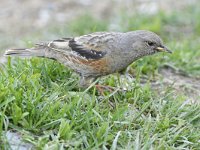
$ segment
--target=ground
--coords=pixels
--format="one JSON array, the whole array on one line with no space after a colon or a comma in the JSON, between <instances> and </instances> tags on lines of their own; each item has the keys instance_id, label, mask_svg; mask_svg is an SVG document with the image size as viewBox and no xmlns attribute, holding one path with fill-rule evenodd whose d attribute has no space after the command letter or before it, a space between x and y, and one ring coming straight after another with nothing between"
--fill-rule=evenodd
<instances>
[{"instance_id":1,"label":"ground","mask_svg":"<svg viewBox=\"0 0 200 150\"><path fill-rule=\"evenodd\" d=\"M1 45L0 90L0 113L1 149L59 149L63 148L86 149L143 149L198 149L200 145L200 113L199 109L200 95L200 48L199 44L200 40L199 2L195 0L189 1L185 0L175 2L171 0L161 1L131 1L127 0L109 1L103 0L94 2L90 0L71 1L73 0L48 1L2 0L0 8L0 41ZM117 75L112 75L99 79L100 83L115 87L117 91L111 92L107 91L103 97L92 87L84 92L77 88L78 76L69 69L51 60L34 58L30 59L7 58L3 57L3 51L8 48L19 47L30 47L37 41L51 40L62 37L80 35L98 31L127 31L145 29L153 31L160 35L168 47L172 50L174 54L161 54L141 59L131 65L123 76L117 79Z\"/></svg>"}]
</instances>

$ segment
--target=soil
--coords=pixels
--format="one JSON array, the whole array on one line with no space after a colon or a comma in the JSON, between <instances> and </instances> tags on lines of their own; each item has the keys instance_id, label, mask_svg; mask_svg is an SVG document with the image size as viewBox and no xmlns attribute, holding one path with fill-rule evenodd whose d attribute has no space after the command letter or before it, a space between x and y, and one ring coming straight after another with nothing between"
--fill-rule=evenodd
<instances>
[{"instance_id":1,"label":"soil","mask_svg":"<svg viewBox=\"0 0 200 150\"><path fill-rule=\"evenodd\" d=\"M185 101L190 101L190 103L196 103L200 104L200 78L190 77L179 73L174 71L172 68L167 67L160 69L160 73L162 77L162 84L166 86L171 86L172 89L173 87L174 92L174 96L177 96L176 93L182 94L186 96L185 99ZM161 82L160 82L156 85L158 86Z\"/></svg>"}]
</instances>

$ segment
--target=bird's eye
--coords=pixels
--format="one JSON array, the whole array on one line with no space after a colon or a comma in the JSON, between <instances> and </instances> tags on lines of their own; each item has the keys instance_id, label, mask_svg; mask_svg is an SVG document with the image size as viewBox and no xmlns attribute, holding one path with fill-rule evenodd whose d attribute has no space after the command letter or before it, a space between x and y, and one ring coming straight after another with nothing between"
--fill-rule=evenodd
<instances>
[{"instance_id":1,"label":"bird's eye","mask_svg":"<svg viewBox=\"0 0 200 150\"><path fill-rule=\"evenodd\" d=\"M153 42L149 41L146 43L150 46L153 46L155 44Z\"/></svg>"}]
</instances>

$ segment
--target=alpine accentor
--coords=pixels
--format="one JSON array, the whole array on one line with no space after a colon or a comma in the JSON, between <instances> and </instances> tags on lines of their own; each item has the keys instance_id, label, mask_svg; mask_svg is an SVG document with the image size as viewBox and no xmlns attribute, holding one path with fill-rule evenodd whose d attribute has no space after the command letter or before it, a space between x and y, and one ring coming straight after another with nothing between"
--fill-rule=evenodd
<instances>
[{"instance_id":1,"label":"alpine accentor","mask_svg":"<svg viewBox=\"0 0 200 150\"><path fill-rule=\"evenodd\" d=\"M57 60L59 62L71 68L80 75L80 87L88 87L92 81L93 81L98 77L121 71L134 61L144 56L153 54L159 52L167 52L172 53L164 46L160 37L154 33L149 31L141 30L123 33L117 32L98 32L90 34L72 38L64 38L56 40L49 42L36 44L34 48L16 49L10 49L5 52L5 55L22 56L33 56L44 57Z\"/></svg>"}]
</instances>

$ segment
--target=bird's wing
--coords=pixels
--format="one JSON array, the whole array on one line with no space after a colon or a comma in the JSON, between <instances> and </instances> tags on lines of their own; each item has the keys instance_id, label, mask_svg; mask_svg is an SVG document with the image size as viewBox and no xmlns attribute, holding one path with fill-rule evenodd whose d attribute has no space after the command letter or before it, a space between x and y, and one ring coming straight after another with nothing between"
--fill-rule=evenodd
<instances>
[{"instance_id":1,"label":"bird's wing","mask_svg":"<svg viewBox=\"0 0 200 150\"><path fill-rule=\"evenodd\" d=\"M102 51L100 47L96 47L92 45L91 45L88 43L78 42L78 39L77 41L74 37L74 39L71 39L69 42L69 46L73 52L77 53L80 56L87 59L96 59L94 60L102 58L106 55L106 53L102 48Z\"/></svg>"},{"instance_id":2,"label":"bird's wing","mask_svg":"<svg viewBox=\"0 0 200 150\"><path fill-rule=\"evenodd\" d=\"M114 37L113 34L105 32L98 32L74 38L64 38L56 40L53 41L48 43L48 48L60 52L64 54L66 53L66 54L70 52L75 54L83 58L87 59L91 59L95 60L103 58L106 55L107 51L106 49L108 48L107 43L112 40L113 40Z\"/></svg>"}]
</instances>

